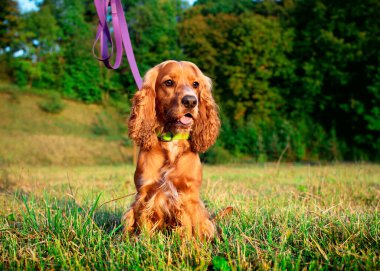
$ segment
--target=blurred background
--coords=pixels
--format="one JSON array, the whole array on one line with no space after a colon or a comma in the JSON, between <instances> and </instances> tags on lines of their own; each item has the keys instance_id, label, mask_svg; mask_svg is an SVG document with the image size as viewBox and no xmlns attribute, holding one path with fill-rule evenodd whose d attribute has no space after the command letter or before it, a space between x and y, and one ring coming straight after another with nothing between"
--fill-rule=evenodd
<instances>
[{"instance_id":1,"label":"blurred background","mask_svg":"<svg viewBox=\"0 0 380 271\"><path fill-rule=\"evenodd\" d=\"M306 162L337 161L380 161L380 155L380 0L306 0L262 1L200 0L191 2L178 0L122 0L138 66L141 74L160 62L169 59L193 61L214 81L214 95L219 105L223 126L217 144L201 157L207 163L286 161ZM130 100L136 88L125 57L121 68L115 71L107 69L93 57L91 49L96 34L97 18L92 0L3 0L0 9L0 165L22 164L37 165L86 165L131 163L132 145L127 136L125 121L130 111Z\"/></svg>"}]
</instances>

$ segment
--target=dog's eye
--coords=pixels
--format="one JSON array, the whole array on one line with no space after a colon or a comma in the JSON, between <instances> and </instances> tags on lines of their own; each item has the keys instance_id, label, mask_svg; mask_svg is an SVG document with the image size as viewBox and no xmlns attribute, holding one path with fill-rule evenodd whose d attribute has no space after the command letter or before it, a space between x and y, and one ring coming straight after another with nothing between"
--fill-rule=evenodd
<instances>
[{"instance_id":1,"label":"dog's eye","mask_svg":"<svg viewBox=\"0 0 380 271\"><path fill-rule=\"evenodd\" d=\"M194 88L198 88L199 87L199 83L196 81L194 82L192 83L194 84L192 84Z\"/></svg>"},{"instance_id":2,"label":"dog's eye","mask_svg":"<svg viewBox=\"0 0 380 271\"><path fill-rule=\"evenodd\" d=\"M171 80L167 80L163 83L168 87L170 87L174 85L174 82Z\"/></svg>"}]
</instances>

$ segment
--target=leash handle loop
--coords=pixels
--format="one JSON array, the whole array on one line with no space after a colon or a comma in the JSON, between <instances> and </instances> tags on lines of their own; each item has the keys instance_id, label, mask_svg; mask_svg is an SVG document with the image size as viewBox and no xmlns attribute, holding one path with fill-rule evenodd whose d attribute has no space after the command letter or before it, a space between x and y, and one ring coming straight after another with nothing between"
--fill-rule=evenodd
<instances>
[{"instance_id":1,"label":"leash handle loop","mask_svg":"<svg viewBox=\"0 0 380 271\"><path fill-rule=\"evenodd\" d=\"M103 62L108 69L115 69L119 68L122 59L123 49L124 48L134 79L139 90L142 86L142 79L139 72L134 55L127 24L121 2L121 0L94 0L94 2L99 19L96 37L92 50L93 54L98 60ZM111 15L114 34L116 55L114 64L109 63L112 56L114 51L114 43L107 23L108 7L111 6ZM99 58L95 53L95 47L98 41L100 41L100 52L101 56ZM108 52L108 44L111 44L111 53Z\"/></svg>"}]
</instances>

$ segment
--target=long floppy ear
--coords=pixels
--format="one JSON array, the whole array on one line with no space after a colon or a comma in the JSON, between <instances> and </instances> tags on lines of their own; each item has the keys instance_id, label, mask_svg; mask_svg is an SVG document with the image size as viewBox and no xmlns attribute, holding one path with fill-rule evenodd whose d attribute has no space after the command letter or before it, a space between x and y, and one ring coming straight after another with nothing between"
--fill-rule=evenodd
<instances>
[{"instance_id":1,"label":"long floppy ear","mask_svg":"<svg viewBox=\"0 0 380 271\"><path fill-rule=\"evenodd\" d=\"M212 96L211 90L212 86L211 79L205 76L203 82L201 86L199 97L199 111L198 118L195 120L194 127L191 133L191 147L193 151L198 152L205 152L208 148L214 144L219 133L221 123L218 114L218 108Z\"/></svg>"},{"instance_id":2,"label":"long floppy ear","mask_svg":"<svg viewBox=\"0 0 380 271\"><path fill-rule=\"evenodd\" d=\"M156 80L158 73L158 67L156 66L148 71L144 77L143 84L142 88L136 92L133 98L132 103L132 109L131 114L128 121L129 137L141 148L145 150L149 150L158 142L157 137L155 131L157 124L155 106L155 88Z\"/></svg>"}]
</instances>

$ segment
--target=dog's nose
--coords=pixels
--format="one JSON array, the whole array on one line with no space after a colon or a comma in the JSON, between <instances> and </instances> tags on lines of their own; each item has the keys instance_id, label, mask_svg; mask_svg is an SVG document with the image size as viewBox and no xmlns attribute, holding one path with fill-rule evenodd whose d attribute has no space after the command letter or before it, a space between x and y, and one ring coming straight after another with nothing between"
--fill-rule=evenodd
<instances>
[{"instance_id":1,"label":"dog's nose","mask_svg":"<svg viewBox=\"0 0 380 271\"><path fill-rule=\"evenodd\" d=\"M197 98L195 96L191 95L187 95L183 97L181 101L184 106L189 109L192 108L194 108L197 104Z\"/></svg>"}]
</instances>

